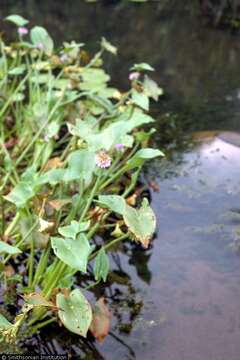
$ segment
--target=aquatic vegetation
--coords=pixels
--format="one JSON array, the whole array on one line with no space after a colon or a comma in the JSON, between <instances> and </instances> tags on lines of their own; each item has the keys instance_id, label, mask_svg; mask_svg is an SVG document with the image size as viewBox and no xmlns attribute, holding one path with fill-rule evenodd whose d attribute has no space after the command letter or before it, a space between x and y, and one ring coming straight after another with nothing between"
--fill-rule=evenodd
<instances>
[{"instance_id":1,"label":"aquatic vegetation","mask_svg":"<svg viewBox=\"0 0 240 360\"><path fill-rule=\"evenodd\" d=\"M111 316L102 298L93 307L86 297L86 290L107 280L110 266L107 252L115 245L125 240L135 241L147 248L155 230L156 219L147 199L143 197L136 207L126 200L134 194L140 171L145 161L164 155L160 150L151 148L148 144L153 131L144 131L141 126L154 123L154 119L147 114L150 98L157 100L162 91L146 73L154 69L146 63L135 64L131 70L139 75L130 76L130 90L122 93L109 85L110 77L103 69L103 55L106 51L116 55L118 50L103 37L99 51L90 60L83 43L65 42L58 50L54 46L54 41L45 29L39 26L27 29L28 21L20 16L11 14L6 20L16 24L19 41L8 45L1 38L0 79L0 110L1 212L0 216L1 238L0 245L2 286L7 287L10 282L14 281L17 298L21 298L23 305L11 322L2 314L0 318L1 337L8 341L14 341L21 330L31 333L54 321L61 323L70 331L85 337L89 329L100 342L107 335ZM79 272L83 280L79 282L76 277Z\"/></svg>"}]
</instances>

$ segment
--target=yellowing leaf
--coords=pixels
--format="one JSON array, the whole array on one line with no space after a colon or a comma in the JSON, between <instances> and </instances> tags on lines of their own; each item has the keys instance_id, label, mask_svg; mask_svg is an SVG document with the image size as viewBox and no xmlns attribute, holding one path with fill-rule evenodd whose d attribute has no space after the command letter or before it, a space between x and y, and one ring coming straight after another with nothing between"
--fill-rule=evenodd
<instances>
[{"instance_id":1,"label":"yellowing leaf","mask_svg":"<svg viewBox=\"0 0 240 360\"><path fill-rule=\"evenodd\" d=\"M102 38L101 44L102 48L111 53L115 55L117 54L117 48L114 46L103 37Z\"/></svg>"},{"instance_id":2,"label":"yellowing leaf","mask_svg":"<svg viewBox=\"0 0 240 360\"><path fill-rule=\"evenodd\" d=\"M156 228L156 218L154 213L148 203L148 199L144 198L142 205L138 210L126 204L125 210L123 216L125 222L133 236L135 240L139 242L146 248L147 248Z\"/></svg>"},{"instance_id":3,"label":"yellowing leaf","mask_svg":"<svg viewBox=\"0 0 240 360\"><path fill-rule=\"evenodd\" d=\"M40 293L31 293L23 296L24 299L26 303L27 303L34 306L39 306L50 307L56 309L58 309L54 304L53 302L46 300L42 294Z\"/></svg>"}]
</instances>

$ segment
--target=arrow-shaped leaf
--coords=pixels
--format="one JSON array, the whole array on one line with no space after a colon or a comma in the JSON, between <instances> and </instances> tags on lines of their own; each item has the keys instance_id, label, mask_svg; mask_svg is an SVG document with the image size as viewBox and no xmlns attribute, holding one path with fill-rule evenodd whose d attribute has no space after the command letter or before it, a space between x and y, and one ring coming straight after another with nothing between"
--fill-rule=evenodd
<instances>
[{"instance_id":1,"label":"arrow-shaped leaf","mask_svg":"<svg viewBox=\"0 0 240 360\"><path fill-rule=\"evenodd\" d=\"M90 304L84 296L79 289L76 289L71 292L69 296L65 296L59 292L56 299L57 305L60 309L58 312L59 317L66 328L72 332L85 337L90 326L92 319L92 310Z\"/></svg>"},{"instance_id":2,"label":"arrow-shaped leaf","mask_svg":"<svg viewBox=\"0 0 240 360\"><path fill-rule=\"evenodd\" d=\"M85 273L87 270L87 266L89 254L91 253L92 249L87 238L85 234L81 233L74 239L70 238L52 237L51 242L53 250L56 256L72 268L79 270Z\"/></svg>"},{"instance_id":3,"label":"arrow-shaped leaf","mask_svg":"<svg viewBox=\"0 0 240 360\"><path fill-rule=\"evenodd\" d=\"M156 219L155 215L153 211L149 205L147 199L144 199L140 208L136 209L128 205L126 205L124 214L123 215L124 220L130 231L133 235L135 239L141 243L145 248L147 248L155 230L156 226Z\"/></svg>"}]
</instances>

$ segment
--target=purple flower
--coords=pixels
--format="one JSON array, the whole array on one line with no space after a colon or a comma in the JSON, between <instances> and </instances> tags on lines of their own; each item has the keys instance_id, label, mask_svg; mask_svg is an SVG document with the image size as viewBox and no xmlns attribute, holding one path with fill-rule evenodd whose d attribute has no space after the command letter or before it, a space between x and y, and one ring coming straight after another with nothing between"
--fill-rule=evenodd
<instances>
[{"instance_id":1,"label":"purple flower","mask_svg":"<svg viewBox=\"0 0 240 360\"><path fill-rule=\"evenodd\" d=\"M43 50L44 46L42 43L38 43L37 46L38 49Z\"/></svg>"},{"instance_id":2,"label":"purple flower","mask_svg":"<svg viewBox=\"0 0 240 360\"><path fill-rule=\"evenodd\" d=\"M115 145L115 149L120 151L124 150L124 145L120 143Z\"/></svg>"},{"instance_id":3,"label":"purple flower","mask_svg":"<svg viewBox=\"0 0 240 360\"><path fill-rule=\"evenodd\" d=\"M107 168L111 166L112 159L111 158L105 150L100 150L95 156L95 161L98 167L103 168Z\"/></svg>"},{"instance_id":4,"label":"purple flower","mask_svg":"<svg viewBox=\"0 0 240 360\"><path fill-rule=\"evenodd\" d=\"M137 80L139 78L140 74L139 72L133 72L129 74L129 79L130 81Z\"/></svg>"},{"instance_id":5,"label":"purple flower","mask_svg":"<svg viewBox=\"0 0 240 360\"><path fill-rule=\"evenodd\" d=\"M48 134L44 135L44 140L45 142L49 142L50 140L50 138Z\"/></svg>"},{"instance_id":6,"label":"purple flower","mask_svg":"<svg viewBox=\"0 0 240 360\"><path fill-rule=\"evenodd\" d=\"M19 27L18 30L17 29L19 35L27 35L28 33L28 29L24 27Z\"/></svg>"}]
</instances>

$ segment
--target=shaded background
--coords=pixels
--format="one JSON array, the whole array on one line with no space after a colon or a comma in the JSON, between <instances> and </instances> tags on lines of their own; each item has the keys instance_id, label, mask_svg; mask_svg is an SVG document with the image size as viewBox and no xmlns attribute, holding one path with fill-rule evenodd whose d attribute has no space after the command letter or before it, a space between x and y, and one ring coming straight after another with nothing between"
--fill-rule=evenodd
<instances>
[{"instance_id":1,"label":"shaded background","mask_svg":"<svg viewBox=\"0 0 240 360\"><path fill-rule=\"evenodd\" d=\"M17 13L22 15L29 19L31 25L39 24L46 27L58 45L64 40L74 40L86 43L86 48L92 53L97 50L100 39L104 36L119 48L119 57L108 56L106 60L106 66L112 77L113 82L117 83L119 87L125 89L128 85L128 70L133 63L145 61L151 64L156 70L154 77L165 90L165 98L154 107L155 114L168 111L177 113L182 116L182 123L186 119L187 129L201 129L205 127L223 129L229 128L238 129L239 101L240 96L239 81L240 76L239 57L240 48L239 37L237 33L233 34L229 27L222 30L216 29L203 18L198 1L178 1L174 0L162 1L151 1L144 3L132 3L126 0L118 1L102 0L92 3L87 3L82 0L63 1L49 0L37 1L33 0L11 1L1 0L0 15L1 19L10 14ZM2 23L6 37L12 37L12 26Z\"/></svg>"}]
</instances>

